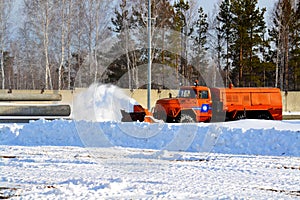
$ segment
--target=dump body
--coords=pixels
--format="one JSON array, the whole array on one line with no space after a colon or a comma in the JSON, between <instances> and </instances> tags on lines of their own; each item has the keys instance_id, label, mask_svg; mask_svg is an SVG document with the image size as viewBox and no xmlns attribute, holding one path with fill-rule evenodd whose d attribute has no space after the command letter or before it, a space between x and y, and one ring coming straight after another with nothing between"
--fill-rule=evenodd
<instances>
[{"instance_id":1,"label":"dump body","mask_svg":"<svg viewBox=\"0 0 300 200\"><path fill-rule=\"evenodd\" d=\"M244 118L263 119L282 120L282 99L280 91L278 88L211 88L212 95L214 107L213 114L218 114L221 112L225 112L226 120L235 120Z\"/></svg>"}]
</instances>

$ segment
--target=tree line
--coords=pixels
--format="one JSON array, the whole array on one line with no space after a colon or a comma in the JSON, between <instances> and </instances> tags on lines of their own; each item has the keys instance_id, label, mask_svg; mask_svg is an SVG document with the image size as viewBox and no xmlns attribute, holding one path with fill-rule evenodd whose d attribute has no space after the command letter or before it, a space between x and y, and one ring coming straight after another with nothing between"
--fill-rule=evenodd
<instances>
[{"instance_id":1,"label":"tree line","mask_svg":"<svg viewBox=\"0 0 300 200\"><path fill-rule=\"evenodd\" d=\"M137 1L123 0L17 0L0 0L0 75L2 89L71 89L75 87L87 87L94 82L111 83L131 89L147 87L147 78L146 69L148 61L147 31L148 0ZM257 0L221 0L211 13L205 13L198 0L151 0L151 39L152 55L151 53L153 87L162 88L176 88L181 84L190 84L196 79L209 86L218 86L219 78L226 87L230 84L242 87L277 87L283 90L300 90L300 5L299 0L282 0L274 1L274 8L271 12L271 19L267 27L266 22L266 8L259 8Z\"/></svg>"}]
</instances>

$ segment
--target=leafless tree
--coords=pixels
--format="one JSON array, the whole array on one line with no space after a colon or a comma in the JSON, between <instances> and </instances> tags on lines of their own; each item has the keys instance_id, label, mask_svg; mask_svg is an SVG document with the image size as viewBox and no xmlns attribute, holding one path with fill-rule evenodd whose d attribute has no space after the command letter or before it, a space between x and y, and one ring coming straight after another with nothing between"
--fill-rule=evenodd
<instances>
[{"instance_id":1,"label":"leafless tree","mask_svg":"<svg viewBox=\"0 0 300 200\"><path fill-rule=\"evenodd\" d=\"M51 65L50 60L50 39L55 33L51 28L55 27L52 23L54 22L55 10L55 5L53 1L47 0L46 1L40 0L24 0L25 9L28 16L28 22L32 30L32 34L34 34L36 42L42 41L38 45L37 43L37 48L40 48L41 52L43 52L43 56L41 56L42 60L40 60L40 63L45 66L44 77L44 85L45 89L53 89L51 73L50 66ZM29 39L31 38L26 38Z\"/></svg>"},{"instance_id":2,"label":"leafless tree","mask_svg":"<svg viewBox=\"0 0 300 200\"><path fill-rule=\"evenodd\" d=\"M9 16L11 11L11 7L12 1L10 0L0 0L0 42L1 64L0 62L1 68L2 87L3 90L5 87L5 72L4 59L5 53L8 43L9 31L8 26L9 28Z\"/></svg>"},{"instance_id":3,"label":"leafless tree","mask_svg":"<svg viewBox=\"0 0 300 200\"><path fill-rule=\"evenodd\" d=\"M58 89L61 90L62 88L62 70L64 65L65 59L65 35L66 29L65 24L65 14L66 4L65 0L62 0L61 3L60 8L61 6L61 16L60 14L61 22L61 60L58 71Z\"/></svg>"},{"instance_id":4,"label":"leafless tree","mask_svg":"<svg viewBox=\"0 0 300 200\"><path fill-rule=\"evenodd\" d=\"M276 81L275 85L276 87L279 81L281 90L288 90L289 86L289 64L290 38L292 28L293 19L292 21L293 16L293 12L292 5L290 0L280 0L276 5L274 12L274 18L273 18L275 25L273 29L277 34L276 38L277 38L277 50L276 73ZM279 79L278 76L278 72L279 74Z\"/></svg>"}]
</instances>

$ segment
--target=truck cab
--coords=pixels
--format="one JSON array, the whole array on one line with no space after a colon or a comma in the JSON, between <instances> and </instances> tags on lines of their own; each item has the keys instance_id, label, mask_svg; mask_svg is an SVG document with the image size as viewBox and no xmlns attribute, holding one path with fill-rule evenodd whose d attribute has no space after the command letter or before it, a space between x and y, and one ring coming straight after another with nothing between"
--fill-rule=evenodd
<instances>
[{"instance_id":1,"label":"truck cab","mask_svg":"<svg viewBox=\"0 0 300 200\"><path fill-rule=\"evenodd\" d=\"M175 122L173 123L179 122L183 123L188 122L210 122L212 115L212 105L211 94L209 88L204 86L184 86L179 89L178 96L175 98L167 98L158 100L155 105L153 114L155 118L162 120L166 122Z\"/></svg>"}]
</instances>

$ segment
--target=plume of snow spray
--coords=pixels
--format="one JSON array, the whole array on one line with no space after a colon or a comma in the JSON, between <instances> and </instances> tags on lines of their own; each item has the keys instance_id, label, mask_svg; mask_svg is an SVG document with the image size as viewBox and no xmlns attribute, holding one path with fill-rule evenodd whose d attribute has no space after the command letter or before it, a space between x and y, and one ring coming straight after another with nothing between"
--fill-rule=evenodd
<instances>
[{"instance_id":1,"label":"plume of snow spray","mask_svg":"<svg viewBox=\"0 0 300 200\"><path fill-rule=\"evenodd\" d=\"M138 104L135 100L126 95L123 90L114 85L96 84L92 84L86 91L82 92L76 96L73 102L73 116L75 120L98 121L121 121L122 116L120 110L122 109L128 111L133 111L133 105Z\"/></svg>"}]
</instances>

